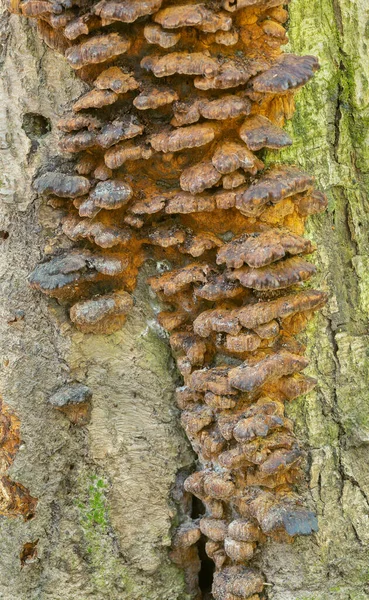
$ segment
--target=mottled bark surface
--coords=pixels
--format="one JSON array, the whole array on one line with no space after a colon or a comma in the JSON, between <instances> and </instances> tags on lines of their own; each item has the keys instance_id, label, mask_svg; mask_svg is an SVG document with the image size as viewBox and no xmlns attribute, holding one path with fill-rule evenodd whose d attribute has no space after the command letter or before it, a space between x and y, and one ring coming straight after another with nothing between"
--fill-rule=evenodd
<instances>
[{"instance_id":1,"label":"mottled bark surface","mask_svg":"<svg viewBox=\"0 0 369 600\"><path fill-rule=\"evenodd\" d=\"M91 336L74 332L55 304L30 291L25 279L45 251L68 244L55 227L55 212L36 201L30 184L39 167L57 156L55 123L67 103L79 96L83 87L62 59L43 46L28 21L4 15L0 23L3 52L1 61L0 190L1 287L0 302L1 391L7 404L20 417L22 444L10 473L13 480L23 483L38 500L37 517L30 521L0 517L0 598L6 600L136 600L185 600L182 574L168 561L167 552L175 509L168 496L177 471L192 461L173 403L174 378L168 347L155 332L153 310L146 286L139 284L136 306L122 331L110 336ZM369 598L369 566L368 365L368 202L369 15L365 0L294 0L291 5L289 33L293 52L318 54L323 69L297 98L297 112L292 123L294 146L280 158L314 172L330 199L329 212L310 221L311 237L318 241L320 274L314 286L330 292L330 305L311 327L307 335L312 361L310 372L320 380L317 390L290 407L311 456L306 495L319 514L320 532L315 538L300 538L291 546L271 544L262 550L263 571L270 582L269 598L275 600L364 600ZM62 384L72 380L85 382L94 390L92 423L85 429L74 428L65 417L47 405L47 398ZM38 558L22 566L20 556L24 544L37 541Z\"/></svg>"},{"instance_id":2,"label":"mottled bark surface","mask_svg":"<svg viewBox=\"0 0 369 600\"><path fill-rule=\"evenodd\" d=\"M327 214L309 220L311 237L318 243L320 276L316 286L330 293L329 305L315 321L307 335L312 363L309 371L319 379L318 389L290 408L300 426L300 437L304 436L311 455L310 490L318 511L320 531L315 538L298 540L290 548L271 546L264 556L266 574L275 584L269 596L275 600L364 600L369 598L369 485L368 447L369 435L368 407L369 403L368 384L369 351L368 346L368 270L369 236L368 209L369 159L368 147L369 101L369 8L366 0L294 0L290 5L289 43L295 53L310 53L319 56L322 69L297 98L297 110L291 126L294 140L293 150L283 153L280 160L294 162L315 175L330 199Z\"/></svg>"}]
</instances>

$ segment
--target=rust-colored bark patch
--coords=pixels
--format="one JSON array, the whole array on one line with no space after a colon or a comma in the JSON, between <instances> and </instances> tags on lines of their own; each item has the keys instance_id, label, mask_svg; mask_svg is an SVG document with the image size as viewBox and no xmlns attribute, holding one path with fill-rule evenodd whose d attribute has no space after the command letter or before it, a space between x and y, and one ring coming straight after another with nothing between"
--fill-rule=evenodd
<instances>
[{"instance_id":1,"label":"rust-colored bark patch","mask_svg":"<svg viewBox=\"0 0 369 600\"><path fill-rule=\"evenodd\" d=\"M39 540L37 540L32 542L28 542L23 545L20 555L20 560L22 568L26 565L37 561L38 556L37 545Z\"/></svg>"},{"instance_id":2,"label":"rust-colored bark patch","mask_svg":"<svg viewBox=\"0 0 369 600\"><path fill-rule=\"evenodd\" d=\"M20 422L17 416L4 404L0 397L0 514L9 517L22 516L27 520L33 517L36 509L37 499L32 497L29 492L22 484L12 481L6 473L13 462L20 445Z\"/></svg>"}]
</instances>

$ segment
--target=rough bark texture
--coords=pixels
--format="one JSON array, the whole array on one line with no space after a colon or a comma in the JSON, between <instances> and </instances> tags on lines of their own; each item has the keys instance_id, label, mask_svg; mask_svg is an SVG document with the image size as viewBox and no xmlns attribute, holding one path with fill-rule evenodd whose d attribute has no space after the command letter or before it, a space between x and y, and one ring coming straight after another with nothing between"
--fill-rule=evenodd
<instances>
[{"instance_id":1,"label":"rough bark texture","mask_svg":"<svg viewBox=\"0 0 369 600\"><path fill-rule=\"evenodd\" d=\"M3 46L1 104L3 112L0 145L2 184L0 189L1 283L0 347L2 351L1 388L5 401L20 417L22 444L10 472L12 479L25 485L38 500L37 519L26 521L0 517L0 598L6 600L185 599L182 573L167 560L167 548L170 544L170 528L176 513L168 495L178 470L191 465L192 457L179 426L173 400L175 377L168 348L155 331L151 301L145 285L140 285L136 291L137 304L123 331L109 336L84 336L73 331L56 306L30 290L25 279L46 248L49 252L67 242L54 228L55 212L35 201L30 184L39 166L57 155L55 125L67 102L78 97L83 88L62 59L44 47L27 21L4 15L0 25ZM367 137L369 81L367 52L369 15L365 0L294 0L290 9L290 39L293 52L319 55L323 70L298 98L297 112L292 123L294 145L280 160L296 163L316 175L330 198L330 212L311 224L311 236L320 244L320 275L315 287L331 291L330 306L308 331L312 358L311 373L319 377L319 389L294 404L292 415L299 424L299 434L311 448L310 489L320 517L320 533L314 538L301 538L290 546L270 543L263 551L263 569L268 581L273 581L268 598L275 600L363 600L369 597L368 554L369 469L366 460L369 435L368 412L367 300L368 220L366 213L368 178ZM93 417L87 430L76 429L45 401L56 388L70 380L84 381L94 389ZM37 541L38 558L20 562L23 545ZM41 114L47 121L34 118Z\"/></svg>"},{"instance_id":2,"label":"rough bark texture","mask_svg":"<svg viewBox=\"0 0 369 600\"><path fill-rule=\"evenodd\" d=\"M319 281L314 284L321 289L327 289L330 295L329 304L306 334L310 345L311 373L319 379L318 388L307 397L294 403L292 415L299 421L300 432L311 449L310 490L318 511L320 531L314 539L299 539L291 548L270 546L268 557L264 553L266 574L275 585L269 596L275 600L364 600L369 598L369 551L368 518L369 513L368 420L368 281L368 197L369 169L368 165L369 83L368 45L369 9L366 0L294 0L290 7L289 39L295 53L310 53L318 56L322 67L314 80L297 97L297 108L291 127L294 140L293 150L282 153L281 160L294 162L317 176L318 181L329 197L329 208L326 214L309 220L311 236L317 243L319 250Z\"/></svg>"}]
</instances>

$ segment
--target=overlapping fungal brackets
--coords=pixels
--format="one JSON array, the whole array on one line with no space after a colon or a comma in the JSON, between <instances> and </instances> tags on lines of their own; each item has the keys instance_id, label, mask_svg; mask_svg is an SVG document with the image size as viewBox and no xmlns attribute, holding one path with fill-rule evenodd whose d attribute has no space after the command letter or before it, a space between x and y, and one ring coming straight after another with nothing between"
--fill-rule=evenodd
<instances>
[{"instance_id":1,"label":"overlapping fungal brackets","mask_svg":"<svg viewBox=\"0 0 369 600\"><path fill-rule=\"evenodd\" d=\"M199 522L186 521L173 538L172 559L187 569L190 592L199 595L195 576L198 568L195 545L201 535L207 537L206 551L216 565L213 589L214 600L256 600L263 597L264 577L252 567L254 554L266 535L284 539L316 530L316 517L303 507L292 489L303 473L300 465L303 454L294 435L291 421L285 417L283 403L309 391L316 382L301 373L307 365L302 346L294 337L326 300L325 295L304 285L316 269L305 257L315 250L310 241L302 238L306 216L325 210L326 197L314 188L314 179L290 164L264 169L263 151L281 149L293 143L282 127L294 111L294 93L311 78L319 66L316 57L280 53L286 40L287 0L210 0L202 3L153 0L31 0L10 0L10 9L37 20L38 32L49 46L63 53L71 67L90 87L59 122L62 151L78 155L75 174L46 172L37 177L35 188L40 195L48 195L53 206L66 210L62 230L77 246L40 264L29 278L34 287L69 304L71 320L84 332L110 333L121 326L132 304L131 294L145 252L171 266L150 284L167 305L157 318L170 333L170 342L185 384L176 392L184 427L199 458L199 470L189 477L184 486L202 501L206 512Z\"/></svg>"},{"instance_id":2,"label":"overlapping fungal brackets","mask_svg":"<svg viewBox=\"0 0 369 600\"><path fill-rule=\"evenodd\" d=\"M0 515L10 517L21 516L26 520L31 519L34 515L37 499L32 497L27 489L21 484L13 481L7 474L9 468L13 463L20 445L20 422L16 415L6 406L0 397Z\"/></svg>"}]
</instances>

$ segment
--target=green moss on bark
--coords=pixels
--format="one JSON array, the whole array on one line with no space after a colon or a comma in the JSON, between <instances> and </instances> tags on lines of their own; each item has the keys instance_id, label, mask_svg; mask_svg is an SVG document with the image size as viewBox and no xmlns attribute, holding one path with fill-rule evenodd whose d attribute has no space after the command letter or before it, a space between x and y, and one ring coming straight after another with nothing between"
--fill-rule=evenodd
<instances>
[{"instance_id":1,"label":"green moss on bark","mask_svg":"<svg viewBox=\"0 0 369 600\"><path fill-rule=\"evenodd\" d=\"M315 391L291 405L290 412L309 453L307 479L319 518L320 530L315 538L289 548L285 557L286 575L279 576L277 548L268 550L265 563L269 578L275 585L268 596L273 600L363 600L369 598L368 562L369 558L369 543L367 531L369 523L369 469L367 457L367 445L369 441L369 365L368 361L369 261L369 99L369 8L366 0L293 0L289 8L289 50L298 54L313 54L319 56L321 68L314 79L297 96L295 117L287 126L294 140L294 145L281 153L275 153L268 159L297 164L303 169L315 174L318 184L328 195L329 205L326 214L310 218L307 234L314 239L319 249L316 259L319 270L315 286L328 291L330 296L328 307L309 327L306 338L311 361L308 371L319 380Z\"/></svg>"}]
</instances>

